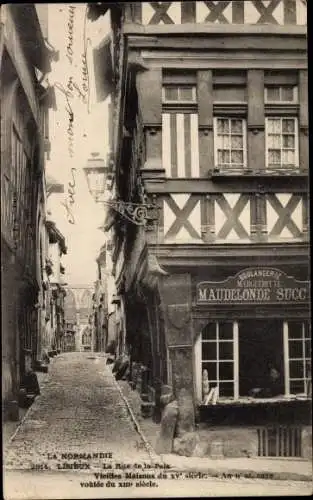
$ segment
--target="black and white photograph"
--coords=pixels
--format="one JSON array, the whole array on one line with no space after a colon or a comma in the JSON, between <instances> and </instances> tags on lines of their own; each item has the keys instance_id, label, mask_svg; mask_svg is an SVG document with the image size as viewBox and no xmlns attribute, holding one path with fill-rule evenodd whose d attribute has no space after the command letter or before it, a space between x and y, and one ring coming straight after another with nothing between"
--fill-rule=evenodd
<instances>
[{"instance_id":1,"label":"black and white photograph","mask_svg":"<svg viewBox=\"0 0 313 500\"><path fill-rule=\"evenodd\" d=\"M255 0L174 2L2 3L0 9L1 198L1 291L3 499L8 500L71 500L78 499L308 496L312 494L312 439L309 130L307 0Z\"/></svg>"}]
</instances>

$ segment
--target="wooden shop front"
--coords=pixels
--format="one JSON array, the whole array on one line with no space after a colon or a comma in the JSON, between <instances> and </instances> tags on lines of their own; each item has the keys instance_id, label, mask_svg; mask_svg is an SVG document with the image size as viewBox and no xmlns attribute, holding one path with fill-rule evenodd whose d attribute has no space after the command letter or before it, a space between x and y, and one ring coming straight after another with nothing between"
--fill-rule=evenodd
<instances>
[{"instance_id":1,"label":"wooden shop front","mask_svg":"<svg viewBox=\"0 0 313 500\"><path fill-rule=\"evenodd\" d=\"M307 436L310 432L311 384L311 337L309 319L309 282L295 278L281 269L261 266L242 269L233 275L211 281L198 280L194 282L193 320L195 329L194 358L195 389L200 421L200 433L204 433L202 437L209 440L217 439L226 445L226 456L240 456L246 453L250 456L291 456L306 457L311 455L312 449Z\"/></svg>"}]
</instances>

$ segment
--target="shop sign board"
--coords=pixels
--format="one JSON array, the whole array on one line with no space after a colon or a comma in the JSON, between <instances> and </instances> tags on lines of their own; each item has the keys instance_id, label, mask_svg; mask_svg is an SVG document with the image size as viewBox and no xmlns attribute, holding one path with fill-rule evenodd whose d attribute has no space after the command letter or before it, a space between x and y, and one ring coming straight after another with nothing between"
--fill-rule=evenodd
<instances>
[{"instance_id":1,"label":"shop sign board","mask_svg":"<svg viewBox=\"0 0 313 500\"><path fill-rule=\"evenodd\" d=\"M307 303L310 298L310 281L299 281L280 270L274 268L260 267L252 267L243 270L221 282L205 281L199 282L196 286L196 298L197 304L202 304L206 305L215 304L268 304Z\"/></svg>"}]
</instances>

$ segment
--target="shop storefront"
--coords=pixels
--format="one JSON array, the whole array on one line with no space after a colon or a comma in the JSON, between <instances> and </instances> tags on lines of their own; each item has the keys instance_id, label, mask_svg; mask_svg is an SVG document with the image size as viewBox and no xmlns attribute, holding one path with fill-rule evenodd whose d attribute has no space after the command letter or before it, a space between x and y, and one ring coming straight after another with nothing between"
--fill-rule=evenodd
<instances>
[{"instance_id":1,"label":"shop storefront","mask_svg":"<svg viewBox=\"0 0 313 500\"><path fill-rule=\"evenodd\" d=\"M311 336L309 318L309 282L300 280L279 269L263 267L252 267L220 280L212 281L197 281L194 285L193 317L195 332L194 354L195 390L201 421L210 425L211 432L225 426L224 435L233 442L230 453L238 457L245 441L243 432L252 433L250 454L262 456L302 456L312 453L302 442L310 424L311 376ZM229 426L240 431L232 439L229 435Z\"/></svg>"}]
</instances>

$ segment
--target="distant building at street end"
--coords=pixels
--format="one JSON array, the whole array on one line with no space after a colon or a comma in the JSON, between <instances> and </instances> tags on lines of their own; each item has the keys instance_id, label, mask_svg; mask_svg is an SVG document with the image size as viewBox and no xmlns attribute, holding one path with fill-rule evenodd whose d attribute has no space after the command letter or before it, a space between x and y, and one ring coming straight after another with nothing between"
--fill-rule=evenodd
<instances>
[{"instance_id":1,"label":"distant building at street end","mask_svg":"<svg viewBox=\"0 0 313 500\"><path fill-rule=\"evenodd\" d=\"M66 294L64 300L64 320L65 324L64 331L64 342L62 350L67 351L95 351L95 345L94 323L93 304L93 296L94 290L92 285L68 285L64 287Z\"/></svg>"}]
</instances>

